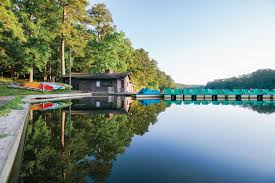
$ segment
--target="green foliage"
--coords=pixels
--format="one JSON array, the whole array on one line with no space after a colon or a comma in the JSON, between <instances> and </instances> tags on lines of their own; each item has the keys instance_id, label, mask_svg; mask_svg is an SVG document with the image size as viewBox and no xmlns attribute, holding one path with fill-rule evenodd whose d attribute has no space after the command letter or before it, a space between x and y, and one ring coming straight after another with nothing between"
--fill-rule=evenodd
<instances>
[{"instance_id":1,"label":"green foliage","mask_svg":"<svg viewBox=\"0 0 275 183\"><path fill-rule=\"evenodd\" d=\"M90 20L92 25L94 29L93 30L94 34L96 35L97 41L102 41L107 35L115 30L115 26L113 26L113 21L112 16L110 12L107 8L105 4L101 3L97 4L95 4L88 12L90 16Z\"/></svg>"},{"instance_id":2,"label":"green foliage","mask_svg":"<svg viewBox=\"0 0 275 183\"><path fill-rule=\"evenodd\" d=\"M123 72L127 71L127 67L126 62L129 58L131 54L132 49L130 46L129 40L125 38L124 34L115 32L107 35L101 42L93 41L87 48L91 50L93 57L94 61L91 66L91 71L94 73L99 73L103 72L108 69L110 69L116 72Z\"/></svg>"},{"instance_id":3,"label":"green foliage","mask_svg":"<svg viewBox=\"0 0 275 183\"><path fill-rule=\"evenodd\" d=\"M87 31L86 23L88 23L88 14L86 10L88 3L86 0L59 0L59 1L61 8L65 15L64 20L59 20L61 25L60 29L60 33L63 34L65 40L68 48L71 48L76 56L83 55L83 49L85 48L87 39L89 38L89 34L88 36Z\"/></svg>"},{"instance_id":4,"label":"green foliage","mask_svg":"<svg viewBox=\"0 0 275 183\"><path fill-rule=\"evenodd\" d=\"M1 3L0 10L0 75L7 77L18 78L26 78L34 72L34 79L42 81L60 81L60 77L68 68L68 51L71 51L72 70L78 72L82 72L101 73L108 69L117 72L124 72L129 71L132 79L138 89L145 87L156 88L172 87L174 82L171 77L164 72L159 70L156 61L150 58L148 53L143 49L134 49L130 41L123 32L117 31L112 18L111 12L107 9L106 5L101 3L93 5L91 9L87 10L88 3L87 0L16 0L13 1L5 0ZM65 69L65 62L67 66Z\"/></svg>"},{"instance_id":5,"label":"green foliage","mask_svg":"<svg viewBox=\"0 0 275 183\"><path fill-rule=\"evenodd\" d=\"M261 70L258 70L249 74L243 75L239 77L231 77L233 78L215 80L207 83L206 88L215 89L253 89L257 88L262 89L274 89L275 87L275 70L269 69L265 69Z\"/></svg>"},{"instance_id":6,"label":"green foliage","mask_svg":"<svg viewBox=\"0 0 275 183\"><path fill-rule=\"evenodd\" d=\"M133 82L136 84L136 88L139 89L145 87L153 88L157 88L172 87L174 82L173 81L170 76L166 75L163 71L160 71L155 60L149 58L149 54L143 49L136 49L133 54L131 58L127 61L128 66L128 70L131 74Z\"/></svg>"},{"instance_id":7,"label":"green foliage","mask_svg":"<svg viewBox=\"0 0 275 183\"><path fill-rule=\"evenodd\" d=\"M1 40L3 35L2 34L7 31L12 33L15 37L22 41L26 40L23 34L23 30L19 22L18 23L18 19L14 13L13 10L15 8L11 1L12 0L2 0L2 2L0 2L0 40Z\"/></svg>"}]
</instances>

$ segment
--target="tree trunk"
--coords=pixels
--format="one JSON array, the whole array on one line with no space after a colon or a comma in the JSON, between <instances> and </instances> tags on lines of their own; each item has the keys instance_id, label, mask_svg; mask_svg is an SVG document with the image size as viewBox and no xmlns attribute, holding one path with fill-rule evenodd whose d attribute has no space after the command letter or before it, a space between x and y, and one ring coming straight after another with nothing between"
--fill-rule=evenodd
<instances>
[{"instance_id":1,"label":"tree trunk","mask_svg":"<svg viewBox=\"0 0 275 183\"><path fill-rule=\"evenodd\" d=\"M45 64L44 67L44 72L43 77L44 81L47 81L47 64Z\"/></svg>"},{"instance_id":2,"label":"tree trunk","mask_svg":"<svg viewBox=\"0 0 275 183\"><path fill-rule=\"evenodd\" d=\"M49 68L49 81L52 82L53 82L52 79L52 58L50 55Z\"/></svg>"},{"instance_id":3,"label":"tree trunk","mask_svg":"<svg viewBox=\"0 0 275 183\"><path fill-rule=\"evenodd\" d=\"M31 65L29 75L29 82L33 82L33 65Z\"/></svg>"},{"instance_id":4,"label":"tree trunk","mask_svg":"<svg viewBox=\"0 0 275 183\"><path fill-rule=\"evenodd\" d=\"M32 62L30 67L29 78L29 82L33 82L33 71L34 73L33 68L33 64L35 60L35 57L33 53L32 54ZM28 34L29 32L29 37L31 38L32 37L32 33L30 29L29 28ZM32 18L32 14L29 14L29 20L32 21L31 16Z\"/></svg>"},{"instance_id":5,"label":"tree trunk","mask_svg":"<svg viewBox=\"0 0 275 183\"><path fill-rule=\"evenodd\" d=\"M61 72L62 76L65 76L65 44L64 31L64 27L62 28L61 39ZM64 6L63 11L62 22L64 26L66 11Z\"/></svg>"},{"instance_id":6,"label":"tree trunk","mask_svg":"<svg viewBox=\"0 0 275 183\"><path fill-rule=\"evenodd\" d=\"M61 65L62 69L61 67L62 76L65 76L65 43L64 38L62 33L61 44Z\"/></svg>"}]
</instances>

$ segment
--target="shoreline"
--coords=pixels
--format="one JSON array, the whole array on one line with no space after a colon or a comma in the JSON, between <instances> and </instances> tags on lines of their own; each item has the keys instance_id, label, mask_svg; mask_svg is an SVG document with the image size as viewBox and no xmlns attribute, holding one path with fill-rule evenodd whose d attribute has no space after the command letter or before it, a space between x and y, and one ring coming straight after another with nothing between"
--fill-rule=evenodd
<instances>
[{"instance_id":1,"label":"shoreline","mask_svg":"<svg viewBox=\"0 0 275 183\"><path fill-rule=\"evenodd\" d=\"M6 116L4 116L0 117L0 132L2 136L0 139L0 182L4 182L2 183L8 182L14 163L18 150L21 140L27 125L29 109L29 103L24 103L21 110L13 110Z\"/></svg>"},{"instance_id":2,"label":"shoreline","mask_svg":"<svg viewBox=\"0 0 275 183\"><path fill-rule=\"evenodd\" d=\"M24 136L28 122L29 108L30 104L36 102L40 102L40 100L48 101L59 100L63 100L75 98L79 98L92 96L92 93L71 93L69 94L56 94L34 95L29 95L24 97L22 101L23 101L22 108L18 110L12 110L6 115L0 117L0 183L4 183L8 182L13 172L12 172L17 155L21 144L22 146L22 137Z\"/></svg>"}]
</instances>

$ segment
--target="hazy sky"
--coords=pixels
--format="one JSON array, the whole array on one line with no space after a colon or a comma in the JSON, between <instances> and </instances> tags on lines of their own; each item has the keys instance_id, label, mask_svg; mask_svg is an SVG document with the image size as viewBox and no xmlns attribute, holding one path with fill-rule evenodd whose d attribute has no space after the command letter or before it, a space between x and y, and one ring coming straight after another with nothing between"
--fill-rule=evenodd
<instances>
[{"instance_id":1,"label":"hazy sky","mask_svg":"<svg viewBox=\"0 0 275 183\"><path fill-rule=\"evenodd\" d=\"M118 29L124 31L131 40L135 48L143 48L150 52L150 57L157 60L160 68L170 75L177 82L193 84L204 84L208 81L218 78L229 77L251 72L261 68L270 68L275 69L275 0L168 0L95 0L91 3L104 2L110 10L113 16L114 22L118 27Z\"/></svg>"}]
</instances>

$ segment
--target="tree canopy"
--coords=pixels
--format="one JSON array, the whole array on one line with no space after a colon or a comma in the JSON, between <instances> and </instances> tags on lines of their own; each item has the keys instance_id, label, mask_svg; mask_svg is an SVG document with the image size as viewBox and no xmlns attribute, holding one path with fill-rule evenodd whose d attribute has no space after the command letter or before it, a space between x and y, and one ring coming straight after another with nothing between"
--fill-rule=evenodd
<instances>
[{"instance_id":1,"label":"tree canopy","mask_svg":"<svg viewBox=\"0 0 275 183\"><path fill-rule=\"evenodd\" d=\"M215 80L207 83L206 88L215 89L257 89L255 88L262 89L274 89L275 87L275 70L269 69L261 69L263 70L258 70L249 74L242 75L238 77L235 77L224 79Z\"/></svg>"},{"instance_id":2,"label":"tree canopy","mask_svg":"<svg viewBox=\"0 0 275 183\"><path fill-rule=\"evenodd\" d=\"M151 58L148 52L142 48L133 48L131 41L124 32L118 31L113 22L112 15L104 3L93 4L88 10L89 5L87 0L50 0L46 1L40 0L4 0L0 4L0 74L5 77L25 79L29 78L29 81L37 80L54 81L61 80L64 75L69 71L68 55L70 49L72 61L72 71L79 72L101 73L107 70L112 70L116 72L130 72L132 80L136 85L138 89L143 87L156 88L172 87L174 84L172 78L158 68L157 61Z\"/></svg>"}]
</instances>

